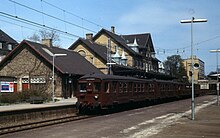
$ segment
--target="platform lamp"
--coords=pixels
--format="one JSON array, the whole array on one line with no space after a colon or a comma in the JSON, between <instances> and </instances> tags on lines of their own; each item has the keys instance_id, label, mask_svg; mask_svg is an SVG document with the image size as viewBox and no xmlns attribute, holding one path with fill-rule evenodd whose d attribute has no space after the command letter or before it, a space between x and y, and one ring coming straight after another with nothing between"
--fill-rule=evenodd
<instances>
[{"instance_id":1,"label":"platform lamp","mask_svg":"<svg viewBox=\"0 0 220 138\"><path fill-rule=\"evenodd\" d=\"M218 52L220 52L220 49L215 49L217 50L210 50L211 53L216 53L216 64L217 62L216 67L216 72L217 76L216 74L217 80L216 84L217 96L217 104L219 107L219 82L218 81L219 77L218 64Z\"/></svg>"},{"instance_id":2,"label":"platform lamp","mask_svg":"<svg viewBox=\"0 0 220 138\"><path fill-rule=\"evenodd\" d=\"M43 50L51 56L52 56L53 60L52 58L52 99L54 103L55 101L55 91L54 76L55 76L54 74L55 70L54 72L55 69L54 68L55 64L54 66L55 61L55 57L67 56L67 54L55 54L48 50L49 49L43 48Z\"/></svg>"},{"instance_id":3,"label":"platform lamp","mask_svg":"<svg viewBox=\"0 0 220 138\"><path fill-rule=\"evenodd\" d=\"M194 65L193 50L193 23L207 22L207 19L195 19L193 16L191 19L187 20L181 20L180 23L190 23L191 25L191 65L192 77L191 75L192 81L192 96L191 105L192 103L191 110L192 110L191 117L192 115L191 119L194 120L195 118L195 109L194 94Z\"/></svg>"}]
</instances>

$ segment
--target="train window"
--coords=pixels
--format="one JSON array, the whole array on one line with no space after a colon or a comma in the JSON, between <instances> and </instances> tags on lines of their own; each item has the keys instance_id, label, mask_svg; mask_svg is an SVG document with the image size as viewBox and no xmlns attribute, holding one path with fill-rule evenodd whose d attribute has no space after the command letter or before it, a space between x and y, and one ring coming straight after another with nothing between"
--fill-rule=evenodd
<instances>
[{"instance_id":1,"label":"train window","mask_svg":"<svg viewBox=\"0 0 220 138\"><path fill-rule=\"evenodd\" d=\"M101 88L101 86L100 82L94 82L94 92L100 92Z\"/></svg>"},{"instance_id":2,"label":"train window","mask_svg":"<svg viewBox=\"0 0 220 138\"><path fill-rule=\"evenodd\" d=\"M141 92L144 92L144 84L141 84Z\"/></svg>"},{"instance_id":3,"label":"train window","mask_svg":"<svg viewBox=\"0 0 220 138\"><path fill-rule=\"evenodd\" d=\"M122 91L127 92L127 83L124 83L124 87L123 88L124 90Z\"/></svg>"},{"instance_id":4,"label":"train window","mask_svg":"<svg viewBox=\"0 0 220 138\"><path fill-rule=\"evenodd\" d=\"M105 82L105 91L106 93L110 93L110 83L109 82Z\"/></svg>"},{"instance_id":5,"label":"train window","mask_svg":"<svg viewBox=\"0 0 220 138\"><path fill-rule=\"evenodd\" d=\"M137 92L137 84L135 82L134 87L134 92Z\"/></svg>"},{"instance_id":6,"label":"train window","mask_svg":"<svg viewBox=\"0 0 220 138\"><path fill-rule=\"evenodd\" d=\"M123 83L119 82L119 93L122 93L123 91Z\"/></svg>"},{"instance_id":7,"label":"train window","mask_svg":"<svg viewBox=\"0 0 220 138\"><path fill-rule=\"evenodd\" d=\"M86 92L86 83L80 83L79 86L80 92Z\"/></svg>"},{"instance_id":8,"label":"train window","mask_svg":"<svg viewBox=\"0 0 220 138\"><path fill-rule=\"evenodd\" d=\"M116 93L117 89L117 82L113 81L112 84L112 92L115 93Z\"/></svg>"},{"instance_id":9,"label":"train window","mask_svg":"<svg viewBox=\"0 0 220 138\"><path fill-rule=\"evenodd\" d=\"M162 84L158 84L160 91L162 91Z\"/></svg>"},{"instance_id":10,"label":"train window","mask_svg":"<svg viewBox=\"0 0 220 138\"><path fill-rule=\"evenodd\" d=\"M138 92L141 92L141 84L138 84Z\"/></svg>"},{"instance_id":11,"label":"train window","mask_svg":"<svg viewBox=\"0 0 220 138\"><path fill-rule=\"evenodd\" d=\"M162 84L162 91L165 91L165 84Z\"/></svg>"},{"instance_id":12,"label":"train window","mask_svg":"<svg viewBox=\"0 0 220 138\"><path fill-rule=\"evenodd\" d=\"M128 87L128 92L132 92L132 84L133 83L129 82Z\"/></svg>"},{"instance_id":13,"label":"train window","mask_svg":"<svg viewBox=\"0 0 220 138\"><path fill-rule=\"evenodd\" d=\"M147 83L145 85L145 91L148 92L149 91L149 87Z\"/></svg>"},{"instance_id":14,"label":"train window","mask_svg":"<svg viewBox=\"0 0 220 138\"><path fill-rule=\"evenodd\" d=\"M154 85L153 84L149 84L149 90L150 92L154 92Z\"/></svg>"},{"instance_id":15,"label":"train window","mask_svg":"<svg viewBox=\"0 0 220 138\"><path fill-rule=\"evenodd\" d=\"M167 83L166 88L169 92L169 85Z\"/></svg>"}]
</instances>

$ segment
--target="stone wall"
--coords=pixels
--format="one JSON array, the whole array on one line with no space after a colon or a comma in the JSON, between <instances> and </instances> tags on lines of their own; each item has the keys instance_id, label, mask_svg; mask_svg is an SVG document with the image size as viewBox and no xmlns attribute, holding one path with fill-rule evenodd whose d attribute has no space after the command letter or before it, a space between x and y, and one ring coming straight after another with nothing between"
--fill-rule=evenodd
<instances>
[{"instance_id":1,"label":"stone wall","mask_svg":"<svg viewBox=\"0 0 220 138\"><path fill-rule=\"evenodd\" d=\"M26 47L22 50L4 66L0 71L0 76L12 76L17 78L17 87L18 91L22 91L22 78L28 78L29 82L29 86L27 87L31 88L31 84L30 82L31 78L41 77L45 78L45 83L43 83L45 92L50 93L52 92L52 83L51 81L52 71L49 67L45 65L45 63L33 54L30 49ZM55 73L56 84L55 91L55 95L59 97L61 96L62 85L62 79L58 76Z\"/></svg>"}]
</instances>

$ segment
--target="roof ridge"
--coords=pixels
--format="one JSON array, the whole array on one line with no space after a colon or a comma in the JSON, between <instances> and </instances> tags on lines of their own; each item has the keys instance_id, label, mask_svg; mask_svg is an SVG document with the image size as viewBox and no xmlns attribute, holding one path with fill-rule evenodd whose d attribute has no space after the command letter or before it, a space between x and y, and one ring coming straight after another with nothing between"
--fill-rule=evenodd
<instances>
[{"instance_id":1,"label":"roof ridge","mask_svg":"<svg viewBox=\"0 0 220 138\"><path fill-rule=\"evenodd\" d=\"M123 36L129 36L136 35L140 35L151 34L148 32L144 33L140 33L130 34L120 35Z\"/></svg>"},{"instance_id":2,"label":"roof ridge","mask_svg":"<svg viewBox=\"0 0 220 138\"><path fill-rule=\"evenodd\" d=\"M9 39L4 41L9 41L9 43L13 43L18 44L18 42L9 35L6 33L1 29L0 30L0 34L2 34L0 37L4 37L6 39Z\"/></svg>"}]
</instances>

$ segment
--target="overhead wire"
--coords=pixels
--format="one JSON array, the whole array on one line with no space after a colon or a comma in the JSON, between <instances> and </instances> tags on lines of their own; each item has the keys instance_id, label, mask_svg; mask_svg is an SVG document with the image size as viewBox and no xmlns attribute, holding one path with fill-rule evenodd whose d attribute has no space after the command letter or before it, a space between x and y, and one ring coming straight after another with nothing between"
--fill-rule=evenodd
<instances>
[{"instance_id":1,"label":"overhead wire","mask_svg":"<svg viewBox=\"0 0 220 138\"><path fill-rule=\"evenodd\" d=\"M18 24L7 21L0 19L0 21L13 25L21 27L21 25L18 25ZM24 28L29 29L33 31L38 31L38 30L24 26L23 25Z\"/></svg>"},{"instance_id":2,"label":"overhead wire","mask_svg":"<svg viewBox=\"0 0 220 138\"><path fill-rule=\"evenodd\" d=\"M22 25L21 25L11 22L4 20L0 19L1 23L2 22L16 26L27 29L38 32L39 30L32 28ZM65 38L71 40L75 40L75 39L68 37L67 38L65 34L61 34L61 36L59 37ZM23 32L22 31L22 33L23 33Z\"/></svg>"},{"instance_id":3,"label":"overhead wire","mask_svg":"<svg viewBox=\"0 0 220 138\"><path fill-rule=\"evenodd\" d=\"M182 54L180 53L185 54L186 53L186 49L190 48L191 46L190 44L189 46L179 47L181 48L176 48L170 49L172 48L167 49L161 48L159 47L155 48L158 54L162 54L163 52L163 54L168 53L175 53L179 54L177 53ZM202 44L215 39L220 38L220 35L218 35L216 36L205 40L195 43L194 42L194 46L198 48L196 49L198 53L198 50L202 50L197 47ZM180 52L181 51L183 52Z\"/></svg>"},{"instance_id":4,"label":"overhead wire","mask_svg":"<svg viewBox=\"0 0 220 138\"><path fill-rule=\"evenodd\" d=\"M95 33L98 33L96 31L86 28L76 24L69 22L54 16L46 13L38 10L25 5L12 0L7 0L18 5L26 8L31 10L42 14L43 15L45 15L52 18L66 23L74 26L88 31Z\"/></svg>"},{"instance_id":5,"label":"overhead wire","mask_svg":"<svg viewBox=\"0 0 220 138\"><path fill-rule=\"evenodd\" d=\"M63 33L67 33L68 35L68 32L66 32L66 23L67 23L74 26L78 27L82 29L96 33L97 32L90 29L83 27L83 22L86 21L90 23L99 27L104 27L98 24L80 16L66 10L59 7L44 0L42 0L40 1L46 3L46 4L51 6L64 12L64 20L56 17L52 15L48 14L44 12L43 13L43 6L41 2L41 9L42 11L40 11L36 9L30 7L20 3L13 0L7 0L9 1L13 3L14 3L15 12L16 14L16 4L29 9L36 12L41 13L43 17L43 26L42 24L39 26L44 27L51 29L52 29L52 27L51 27L44 25L44 15L45 15L54 19L61 21L65 23L65 31L63 31L59 29L53 28L58 31ZM163 53L174 53L181 54L180 50L181 51L184 51L181 53L185 53L186 49L191 47L189 46L184 46L186 47L171 49L167 49L159 48L158 51L159 54L161 50L159 49L162 49ZM82 20L82 26L66 21L65 14L66 13L67 13L78 18ZM216 36L216 37L206 40L193 44L196 46L201 44L202 43L215 39L220 37L220 36ZM75 37L79 37L79 36L72 34L69 35L74 35ZM35 22L34 24L37 25L35 24L39 25L39 24ZM32 21L28 21L30 24L30 22L34 23ZM27 20L22 18L22 20ZM83 34L84 36L84 32L83 30Z\"/></svg>"},{"instance_id":6,"label":"overhead wire","mask_svg":"<svg viewBox=\"0 0 220 138\"><path fill-rule=\"evenodd\" d=\"M105 27L96 23L85 18L75 14L66 10L59 7L44 0L40 0L43 2L49 5L50 6L51 6L62 11L64 11L69 14L80 19L90 23L97 26L98 27L105 28Z\"/></svg>"},{"instance_id":7,"label":"overhead wire","mask_svg":"<svg viewBox=\"0 0 220 138\"><path fill-rule=\"evenodd\" d=\"M32 25L36 27L46 28L47 29L56 31L64 34L78 38L80 38L80 36L67 32L63 31L59 29L44 25L36 22L25 19L17 16L13 15L3 12L0 11L1 16L12 19L17 20L17 21L22 22L27 24Z\"/></svg>"}]
</instances>

